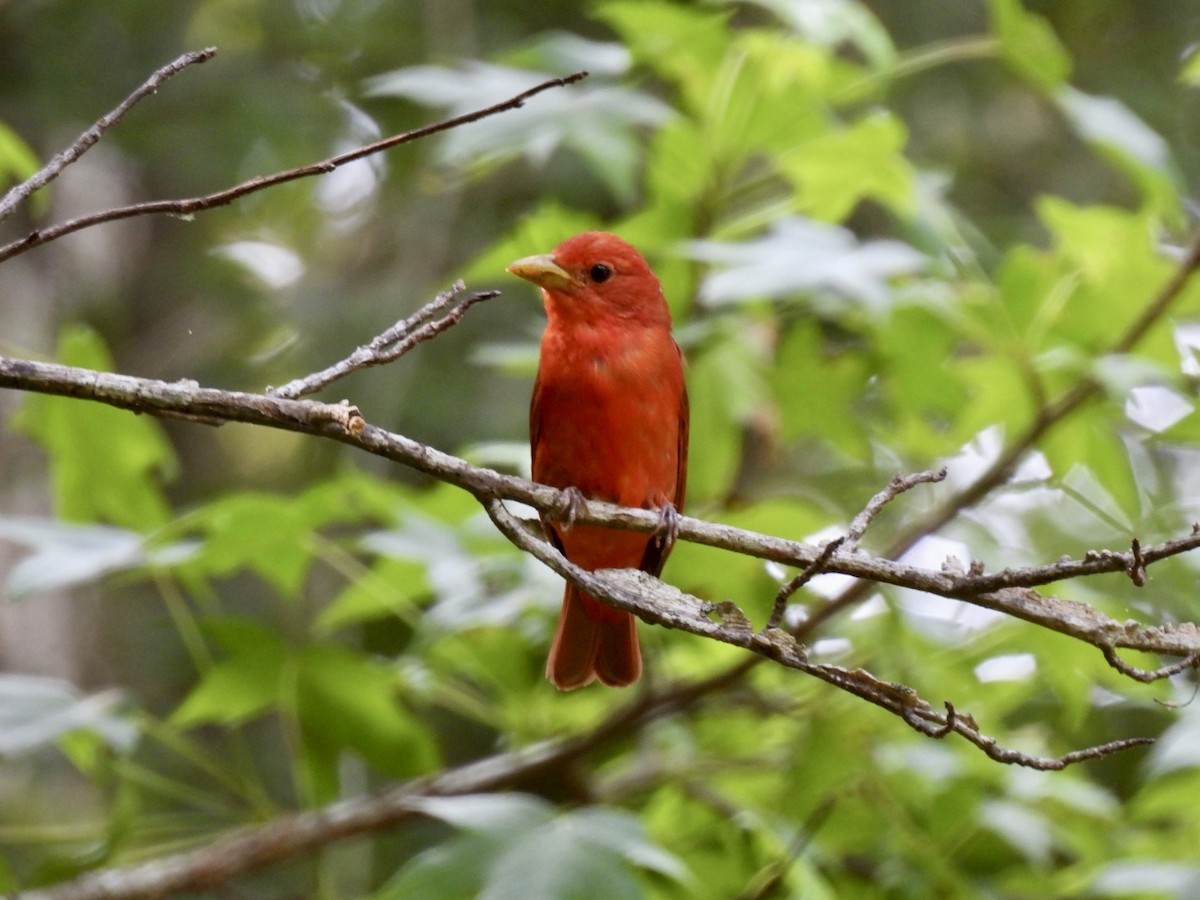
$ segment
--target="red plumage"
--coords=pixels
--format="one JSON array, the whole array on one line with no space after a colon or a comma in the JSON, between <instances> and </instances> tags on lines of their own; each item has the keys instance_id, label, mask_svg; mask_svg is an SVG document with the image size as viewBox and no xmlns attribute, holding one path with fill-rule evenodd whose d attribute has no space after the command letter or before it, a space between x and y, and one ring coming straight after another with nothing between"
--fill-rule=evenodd
<instances>
[{"instance_id":1,"label":"red plumage","mask_svg":"<svg viewBox=\"0 0 1200 900\"><path fill-rule=\"evenodd\" d=\"M548 319L529 416L533 479L553 487L578 489L584 497L635 507L682 509L685 494L688 430L688 406L681 354L671 335L671 316L660 285L641 255L621 239L604 232L587 232L565 241L549 254L516 261L508 270L541 286ZM641 658L633 615L603 604L568 584L545 673L560 690L583 686L596 679L613 687L631 684L641 675ZM649 535L591 526L566 527L543 517L545 530L570 560L586 569L637 567L658 575L670 545Z\"/></svg>"}]
</instances>

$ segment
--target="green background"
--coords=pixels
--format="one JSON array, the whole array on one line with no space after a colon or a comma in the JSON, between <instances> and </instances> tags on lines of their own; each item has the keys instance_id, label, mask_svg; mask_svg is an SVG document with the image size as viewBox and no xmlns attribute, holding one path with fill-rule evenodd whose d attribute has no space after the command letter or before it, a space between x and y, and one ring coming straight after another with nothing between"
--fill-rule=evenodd
<instances>
[{"instance_id":1,"label":"green background","mask_svg":"<svg viewBox=\"0 0 1200 900\"><path fill-rule=\"evenodd\" d=\"M872 552L924 535L911 559L936 569L948 553L997 569L1187 534L1200 515L1195 387L1200 291L1192 284L1131 350L1119 340L1171 275L1195 217L1200 168L1200 13L1193 3L1084 0L1031 4L761 0L757 3L261 2L0 2L0 185L25 176L181 51L217 45L218 57L175 77L0 229L0 241L88 211L144 200L198 195L505 98L542 79L587 67L591 78L495 118L193 217L136 218L79 233L6 262L0 272L0 353L253 392L336 361L458 279L505 293L394 365L358 372L320 396L354 401L369 421L504 471L525 472L527 407L542 319L536 295L503 267L589 227L614 229L641 249L662 279L687 357L693 417L688 513L797 539L834 536L893 474L948 464L950 482L899 498L867 533ZM642 625L648 676L636 689L556 694L540 677L561 589L554 576L507 546L470 497L339 445L284 432L155 421L95 405L3 392L0 404L0 580L0 891L204 845L225 831L550 737L581 733L649 696L680 692L739 663L736 650ZM1159 736L1159 745L1049 774L998 765L961 741L923 739L887 713L798 674L764 664L649 719L519 792L428 804L425 819L241 879L252 896L625 897L1188 897L1200 892L1200 750L1192 675L1144 687L1118 676L1093 648L956 603L883 587L805 637L816 660L859 668L954 704L1004 745L1047 756L1122 737ZM1144 589L1114 575L1053 587L1122 621L1195 621L1196 562L1184 556L1154 567ZM761 627L784 571L717 551L679 546L663 577L706 600L732 599ZM1017 476L961 510L953 494L1076 385L1096 384L1091 399L1043 430ZM826 577L793 602L810 608L846 587ZM949 501L957 515L930 535L927 513Z\"/></svg>"}]
</instances>

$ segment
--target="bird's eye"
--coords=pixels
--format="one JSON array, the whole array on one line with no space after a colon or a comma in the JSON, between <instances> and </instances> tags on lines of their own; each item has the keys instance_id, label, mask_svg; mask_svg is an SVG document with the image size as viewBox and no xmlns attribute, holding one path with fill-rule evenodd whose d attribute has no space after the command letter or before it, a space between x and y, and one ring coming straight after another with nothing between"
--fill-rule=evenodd
<instances>
[{"instance_id":1,"label":"bird's eye","mask_svg":"<svg viewBox=\"0 0 1200 900\"><path fill-rule=\"evenodd\" d=\"M597 263L591 267L589 274L592 280L598 283L606 281L613 274L613 270L608 264L602 263Z\"/></svg>"}]
</instances>

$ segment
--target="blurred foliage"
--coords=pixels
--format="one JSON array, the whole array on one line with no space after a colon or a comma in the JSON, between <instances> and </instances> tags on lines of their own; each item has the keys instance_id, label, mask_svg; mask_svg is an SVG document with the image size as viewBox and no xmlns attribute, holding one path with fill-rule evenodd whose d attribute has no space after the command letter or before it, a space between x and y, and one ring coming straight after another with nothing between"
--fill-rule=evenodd
<instances>
[{"instance_id":1,"label":"blurred foliage","mask_svg":"<svg viewBox=\"0 0 1200 900\"><path fill-rule=\"evenodd\" d=\"M687 356L693 418L688 512L795 539L835 534L894 473L948 464L948 483L900 498L873 526L866 543L877 550L981 470L1075 385L1095 380L1097 396L1045 431L1016 477L911 550L908 558L936 567L949 554L998 568L1185 534L1200 516L1200 418L1195 413L1200 286L1194 284L1133 344L1121 342L1176 265L1200 184L1196 39L1172 5L1119 0L940 4L847 0L351 3L323 0L67 3L0 4L0 184L22 178L180 50L215 43L217 59L177 76L3 228L6 236L103 205L205 192L508 96L544 78L588 67L590 79L532 100L523 109L187 220L133 220L71 237L5 265L0 300L0 352L254 391L330 363L457 278L510 292L393 366L359 373L336 387L378 424L519 472L540 313L529 290L502 275L504 264L592 226L615 230L640 248L661 276ZM561 588L553 576L503 542L470 497L330 444L238 426L161 423L75 400L28 396L0 434L0 453L42 453L37 481L0 478L0 537L28 551L6 574L5 596L27 605L64 588L92 606L97 640L80 684L36 673L0 673L0 892L203 844L226 829L599 723L642 691L721 672L740 656L710 642L643 626L649 677L631 692L553 693L540 676ZM1200 823L1191 807L1200 773L1193 675L1146 687L1119 678L1092 649L964 605L884 587L816 633L811 653L954 702L1006 745L1043 755L1145 733L1159 745L1051 774L1004 768L954 739L932 742L854 698L768 665L515 794L426 800L421 822L245 880L253 896L498 897L1190 897L1200 892ZM1195 559L1158 564L1140 593L1118 576L1054 587L1123 620L1195 621ZM738 603L760 624L786 571L697 546L679 546L664 574L688 592ZM841 591L845 579L825 576L797 606ZM42 515L6 510L33 486Z\"/></svg>"}]
</instances>

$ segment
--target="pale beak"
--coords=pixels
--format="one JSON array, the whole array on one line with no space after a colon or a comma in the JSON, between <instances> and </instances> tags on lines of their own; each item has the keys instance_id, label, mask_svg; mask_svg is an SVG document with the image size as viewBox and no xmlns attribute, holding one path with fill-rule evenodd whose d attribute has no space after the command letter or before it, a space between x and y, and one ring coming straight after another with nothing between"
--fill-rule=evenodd
<instances>
[{"instance_id":1,"label":"pale beak","mask_svg":"<svg viewBox=\"0 0 1200 900\"><path fill-rule=\"evenodd\" d=\"M566 290L574 285L574 279L554 261L549 254L522 258L509 265L506 271L546 289Z\"/></svg>"}]
</instances>

